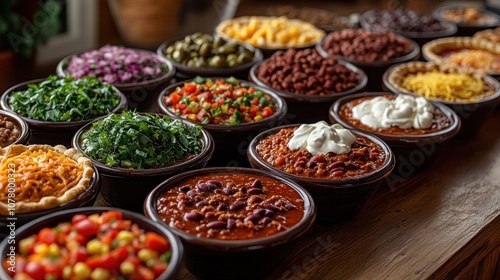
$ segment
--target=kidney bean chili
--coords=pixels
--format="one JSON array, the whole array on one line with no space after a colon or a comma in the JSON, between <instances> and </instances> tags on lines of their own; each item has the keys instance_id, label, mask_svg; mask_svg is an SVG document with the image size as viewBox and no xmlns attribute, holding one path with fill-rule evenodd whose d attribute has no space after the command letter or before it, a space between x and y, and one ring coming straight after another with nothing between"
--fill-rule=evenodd
<instances>
[{"instance_id":1,"label":"kidney bean chili","mask_svg":"<svg viewBox=\"0 0 500 280\"><path fill-rule=\"evenodd\" d=\"M164 98L164 103L169 106L169 110L186 119L204 124L234 125L259 121L271 117L277 110L276 105L272 97L261 90L251 86L242 85L241 81L232 77L225 79L206 79L198 76L192 81L184 83L183 87L179 87Z\"/></svg>"},{"instance_id":2,"label":"kidney bean chili","mask_svg":"<svg viewBox=\"0 0 500 280\"><path fill-rule=\"evenodd\" d=\"M157 212L165 223L198 237L225 240L242 240L266 237L284 231L298 223L304 215L304 202L299 193L292 188L274 178L251 174L210 174L198 176L184 181L166 192L158 200Z\"/></svg>"},{"instance_id":3,"label":"kidney bean chili","mask_svg":"<svg viewBox=\"0 0 500 280\"><path fill-rule=\"evenodd\" d=\"M352 117L352 108L364 101L374 98L374 96L366 96L350 101L343 105L340 109L339 115L345 120L354 126L367 130L385 134L396 135L422 135L436 132L446 128L451 125L451 121L439 108L435 108L434 116L431 127L427 129L417 129L413 128L405 129L395 126L393 126L387 129L379 128L375 129L361 123L361 121ZM396 98L396 96L388 95L384 95L384 97L392 100Z\"/></svg>"},{"instance_id":4,"label":"kidney bean chili","mask_svg":"<svg viewBox=\"0 0 500 280\"><path fill-rule=\"evenodd\" d=\"M297 128L284 128L277 133L269 136L261 141L256 148L257 153L262 159L276 168L295 175L314 178L329 179L345 179L359 177L370 173L380 168L385 161L386 155L382 148L367 138L356 136L356 142L351 145L351 151L346 154L336 154L331 152L314 156L306 150L299 150L293 151L288 148L287 145Z\"/></svg>"},{"instance_id":5,"label":"kidney bean chili","mask_svg":"<svg viewBox=\"0 0 500 280\"><path fill-rule=\"evenodd\" d=\"M17 140L20 135L20 133L19 129L15 126L13 122L11 121L6 117L0 116L0 147L5 147L13 143Z\"/></svg>"}]
</instances>

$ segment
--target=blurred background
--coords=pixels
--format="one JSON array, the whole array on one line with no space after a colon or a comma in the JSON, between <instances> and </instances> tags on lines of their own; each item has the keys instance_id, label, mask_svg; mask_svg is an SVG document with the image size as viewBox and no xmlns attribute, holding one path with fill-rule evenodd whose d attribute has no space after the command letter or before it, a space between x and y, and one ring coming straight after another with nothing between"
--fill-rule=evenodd
<instances>
[{"instance_id":1,"label":"blurred background","mask_svg":"<svg viewBox=\"0 0 500 280\"><path fill-rule=\"evenodd\" d=\"M299 7L311 7L324 9L355 20L357 14L373 8L391 8L401 6L421 12L429 14L438 6L445 4L466 4L498 11L500 7L500 0L443 1L429 0L362 0L340 1L329 0L293 1L250 0L38 0L0 0L0 92L19 82L48 75L54 73L57 62L62 58L72 53L96 48L108 44L114 44L154 50L164 41L198 31L212 33L215 26L224 19L246 15L269 15L269 9L276 5L284 4Z\"/></svg>"}]
</instances>

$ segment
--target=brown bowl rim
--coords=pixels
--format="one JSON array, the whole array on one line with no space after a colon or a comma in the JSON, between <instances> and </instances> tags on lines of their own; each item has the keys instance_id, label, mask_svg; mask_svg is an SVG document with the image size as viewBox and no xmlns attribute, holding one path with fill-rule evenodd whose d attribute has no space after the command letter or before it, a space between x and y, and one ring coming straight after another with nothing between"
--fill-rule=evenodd
<instances>
[{"instance_id":1,"label":"brown bowl rim","mask_svg":"<svg viewBox=\"0 0 500 280\"><path fill-rule=\"evenodd\" d=\"M112 84L118 89L122 91L130 91L139 89L144 88L151 88L165 83L171 80L174 76L176 72L175 66L167 59L159 55L154 52L146 50L134 48L126 48L128 49L148 54L149 55L153 55L160 59L168 67L168 71L161 75L155 78L148 80L132 84L133 83L127 83L116 85ZM65 70L66 67L72 57L78 55L88 52L89 51L79 51L71 54L65 57L60 60L56 67L56 72L58 76L62 78L69 75Z\"/></svg>"},{"instance_id":2,"label":"brown bowl rim","mask_svg":"<svg viewBox=\"0 0 500 280\"><path fill-rule=\"evenodd\" d=\"M176 68L177 73L190 75L197 76L218 76L231 75L231 73L236 73L250 69L254 64L262 60L264 56L263 55L262 51L258 48L246 43L243 43L234 39L229 40L254 52L254 56L252 61L239 65L231 67L215 68L217 67L191 67L178 62L172 60L166 57L163 52L167 47L174 44L178 41L183 39L186 36L180 36L170 40L166 41L160 45L157 49L156 54L170 61L172 65ZM213 37L221 37L219 34Z\"/></svg>"},{"instance_id":3,"label":"brown bowl rim","mask_svg":"<svg viewBox=\"0 0 500 280\"><path fill-rule=\"evenodd\" d=\"M158 168L144 169L130 169L118 167L111 167L89 156L87 156L100 171L103 174L130 177L142 177L157 176L171 174L177 171L182 170L196 166L203 162L206 163L214 153L214 140L209 132L201 127L201 142L203 143L203 147L199 154L188 160L180 162L170 166ZM72 138L71 145L79 152L85 155L81 148L80 139L83 133L90 129L94 123L109 116L103 116L88 123L79 129ZM160 113L138 112L141 114L146 114L160 116L168 116ZM189 126L196 126L198 125L182 120L181 121Z\"/></svg>"},{"instance_id":4,"label":"brown bowl rim","mask_svg":"<svg viewBox=\"0 0 500 280\"><path fill-rule=\"evenodd\" d=\"M26 121L25 121L19 116L12 112L3 110L0 109L0 116L6 117L8 120L13 121L15 122L17 127L19 128L21 132L18 138L12 143L2 148L5 148L11 145L18 144L26 144L29 139L31 133L30 132L30 128Z\"/></svg>"},{"instance_id":5,"label":"brown bowl rim","mask_svg":"<svg viewBox=\"0 0 500 280\"><path fill-rule=\"evenodd\" d=\"M452 4L443 5L435 9L432 13L433 17L441 21L451 22L451 23L455 24L459 27L466 28L492 28L497 27L500 23L500 16L493 12L482 8L474 7L466 5ZM473 8L482 14L484 14L492 18L491 23L483 24L472 24L470 23L453 21L448 19L443 16L443 13L449 10L456 9L460 8Z\"/></svg>"},{"instance_id":6,"label":"brown bowl rim","mask_svg":"<svg viewBox=\"0 0 500 280\"><path fill-rule=\"evenodd\" d=\"M179 116L170 111L168 106L163 102L164 97L174 91L178 87L184 85L184 83L192 82L194 79L188 79L173 84L161 91L157 100L157 103L161 113L165 114L171 118L175 119L179 119L196 124L204 128L210 132L242 132L271 126L276 125L284 118L288 110L287 104L283 97L276 93L276 90L260 86L254 83L240 79L236 79L241 82L243 86L251 86L264 92L272 97L278 108L275 114L268 118L259 121L244 123L236 125L230 125L202 124L198 122L190 121ZM214 80L217 79L227 79L227 77L202 77L206 79L209 78Z\"/></svg>"},{"instance_id":7,"label":"brown bowl rim","mask_svg":"<svg viewBox=\"0 0 500 280\"><path fill-rule=\"evenodd\" d=\"M316 217L316 206L312 197L308 191L292 180L270 173L257 169L237 167L211 167L198 170L192 170L178 174L162 182L149 193L144 202L144 212L146 216L156 222L160 223L164 226L169 228L184 241L191 245L201 246L207 249L218 251L247 251L247 252L269 247L273 247L293 240L305 234L314 224ZM201 238L165 224L158 215L156 209L156 198L167 190L172 188L175 184L198 175L210 174L212 173L240 173L253 174L271 178L279 181L294 189L300 195L304 202L304 214L301 220L289 229L279 233L266 237L243 240L222 240L205 238Z\"/></svg>"},{"instance_id":8,"label":"brown bowl rim","mask_svg":"<svg viewBox=\"0 0 500 280\"><path fill-rule=\"evenodd\" d=\"M284 99L288 102L301 102L312 103L331 102L343 96L363 91L366 87L368 82L368 77L366 73L359 67L347 61L337 59L337 62L357 74L359 78L357 86L349 90L338 93L327 95L309 95L294 93L276 89L266 84L257 77L256 72L259 68L264 62L268 61L269 58L264 60L253 65L249 73L249 77L252 82L259 86L263 88L267 88L275 92Z\"/></svg>"},{"instance_id":9,"label":"brown bowl rim","mask_svg":"<svg viewBox=\"0 0 500 280\"><path fill-rule=\"evenodd\" d=\"M298 127L302 124L289 124L269 129L261 133L254 138L249 145L247 152L248 157L250 161L255 163L265 170L278 174L283 177L288 178L296 182L328 188L341 189L354 188L372 183L376 181L381 180L391 173L395 166L395 157L393 152L387 143L375 135L356 129L349 130L356 136L361 136L367 138L372 141L383 149L386 155L383 165L378 169L367 174L353 178L349 178L337 180L308 177L295 175L276 168L262 159L256 152L256 147L261 140L270 135L275 134L282 129L296 127Z\"/></svg>"},{"instance_id":10,"label":"brown bowl rim","mask_svg":"<svg viewBox=\"0 0 500 280\"><path fill-rule=\"evenodd\" d=\"M368 62L350 59L344 56L331 54L323 47L324 43L328 36L335 32L340 32L336 31L331 32L324 37L315 47L318 52L321 56L326 57L331 56L336 57L340 60L346 61L357 66L362 67L386 67L390 66L394 64L413 60L420 56L421 50L418 44L414 40L404 36L395 33L390 31L382 31L366 30L363 31L374 32L379 32L389 34L394 34L398 40L405 41L409 42L413 48L411 52L402 56L393 58L386 61L380 61Z\"/></svg>"},{"instance_id":11,"label":"brown bowl rim","mask_svg":"<svg viewBox=\"0 0 500 280\"><path fill-rule=\"evenodd\" d=\"M456 105L465 106L493 102L500 97L500 82L491 76L486 74L457 67L447 64L440 64L432 62L409 62L395 65L386 70L386 71L383 75L382 79L384 86L392 92L398 94L406 94L423 97L422 96L406 89L401 88L400 86L394 84L394 75L403 68L415 67L420 69L425 68L424 70L432 70L436 69L440 71L444 71L463 72L473 76L482 78L484 83L493 90L493 93L483 98L472 102L468 101L450 101L435 99L429 99L432 101L436 101L445 105L458 106Z\"/></svg>"},{"instance_id":12,"label":"brown bowl rim","mask_svg":"<svg viewBox=\"0 0 500 280\"><path fill-rule=\"evenodd\" d=\"M146 224L149 231L153 231L164 237L166 237L172 247L172 253L171 260L166 271L160 275L157 279L169 279L174 276L180 271L184 253L184 248L179 238L168 229L154 222L140 214L127 210L119 208L98 206L99 207L82 207L64 210L52 213L42 217L37 218L22 226L15 231L17 237L22 237L33 228L43 229L41 228L51 225L57 225L63 217L66 221L67 220L66 216L71 217L71 215L80 214L91 215L89 214L102 213L108 211L117 211L122 213L124 218L130 220L134 223ZM0 245L0 252L5 252L5 251L9 245L6 237ZM0 277L3 279L13 279L6 274L4 267L0 271Z\"/></svg>"},{"instance_id":13,"label":"brown bowl rim","mask_svg":"<svg viewBox=\"0 0 500 280\"><path fill-rule=\"evenodd\" d=\"M448 37L446 38L441 38L433 40L427 43L422 46L422 54L425 59L430 62L441 63L445 63L459 67L461 67L450 62L449 62L437 53L437 49L440 49L442 51L450 50L458 48L471 48L483 50L496 54L498 56L500 56L500 44L496 44L488 40L470 37ZM484 72L490 75L496 76L500 76L500 70L491 70L487 71L483 70L473 69L475 71ZM469 69L465 67L461 68Z\"/></svg>"},{"instance_id":14,"label":"brown bowl rim","mask_svg":"<svg viewBox=\"0 0 500 280\"><path fill-rule=\"evenodd\" d=\"M430 133L415 135L398 135L383 133L355 126L340 116L339 113L340 109L348 102L364 97L371 96L398 95L392 92L363 92L365 93L355 94L343 97L334 102L329 109L329 116L341 125L350 129L356 129L361 130L367 133L371 133L377 136L383 140L390 143L399 142L411 143L428 142L426 141L440 142L448 140L454 137L459 132L461 125L461 120L455 112L443 104L435 101L429 101L433 106L443 112L452 123L451 125L443 129Z\"/></svg>"},{"instance_id":15,"label":"brown bowl rim","mask_svg":"<svg viewBox=\"0 0 500 280\"><path fill-rule=\"evenodd\" d=\"M26 81L13 86L6 90L0 99L0 107L9 112L18 116L30 126L30 128L55 129L66 128L78 128L103 116L106 116L107 114L92 117L88 119L76 121L60 122L56 122L36 120L25 117L18 114L10 107L7 100L13 92L26 88L30 84L40 83L46 79L44 78L37 79ZM128 105L126 96L119 90L115 86L111 85L121 102L109 113L116 113L127 109Z\"/></svg>"},{"instance_id":16,"label":"brown bowl rim","mask_svg":"<svg viewBox=\"0 0 500 280\"><path fill-rule=\"evenodd\" d=\"M394 30L386 29L388 31L399 34L412 39L427 39L443 37L451 36L456 33L458 29L457 25L451 22L440 20L436 18L445 28L444 30L436 31L409 32L403 32L405 31L398 32ZM368 30L386 30L383 28L378 28L371 25L366 22L366 18L369 14L385 10L386 9L373 9L366 11L360 15L359 22L360 26Z\"/></svg>"}]
</instances>

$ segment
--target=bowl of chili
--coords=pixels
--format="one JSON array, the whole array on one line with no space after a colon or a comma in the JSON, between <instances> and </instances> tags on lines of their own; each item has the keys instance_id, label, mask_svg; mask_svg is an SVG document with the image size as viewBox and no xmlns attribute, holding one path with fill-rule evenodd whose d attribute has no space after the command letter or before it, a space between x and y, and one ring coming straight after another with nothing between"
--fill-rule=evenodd
<instances>
[{"instance_id":1,"label":"bowl of chili","mask_svg":"<svg viewBox=\"0 0 500 280\"><path fill-rule=\"evenodd\" d=\"M175 76L176 69L169 60L154 53L146 50L128 48L121 46L113 46L107 45L98 49L72 54L62 59L58 64L56 69L57 75L61 77L70 76L78 78L88 76L95 77L105 82L112 84L126 95L129 108L145 112L156 112L156 99L159 93L171 80Z\"/></svg>"},{"instance_id":2,"label":"bowl of chili","mask_svg":"<svg viewBox=\"0 0 500 280\"><path fill-rule=\"evenodd\" d=\"M0 109L0 147L6 147L10 145L17 144L21 144L25 145L28 141L30 136L30 130L28 124L21 118L15 114Z\"/></svg>"},{"instance_id":3,"label":"bowl of chili","mask_svg":"<svg viewBox=\"0 0 500 280\"><path fill-rule=\"evenodd\" d=\"M384 74L383 78L384 86L390 91L397 94L409 94L415 96L423 96L428 99L444 104L452 109L461 118L461 129L456 137L472 137L477 134L484 120L493 112L495 108L500 102L500 83L493 77L477 71L461 68L448 64L441 64L430 62L410 62L394 66L388 69Z\"/></svg>"},{"instance_id":4,"label":"bowl of chili","mask_svg":"<svg viewBox=\"0 0 500 280\"><path fill-rule=\"evenodd\" d=\"M447 106L437 102L428 101L423 98L406 95L398 95L387 92L369 92L342 97L330 107L330 122L340 124L349 129L356 129L375 135L387 143L392 150L396 160L396 166L394 170L399 176L406 177L424 169L434 161L436 157L444 151L447 145L459 131L461 122L457 114Z\"/></svg>"},{"instance_id":5,"label":"bowl of chili","mask_svg":"<svg viewBox=\"0 0 500 280\"><path fill-rule=\"evenodd\" d=\"M324 58L314 49L297 50L293 49L275 52L271 57L254 65L250 71L249 79L261 87L270 88L286 100L288 107L287 122L297 123L314 122L321 120L328 120L328 109L332 102L342 96L363 91L367 84L368 78L364 71L352 64L344 61L340 61L333 57Z\"/></svg>"},{"instance_id":6,"label":"bowl of chili","mask_svg":"<svg viewBox=\"0 0 500 280\"><path fill-rule=\"evenodd\" d=\"M167 227L180 237L184 245L186 254L186 266L196 277L222 279L237 278L254 279L263 277L268 273L293 249L293 245L310 230L315 220L316 211L315 204L310 195L296 183L288 179L261 170L233 167L214 167L182 173L163 182L148 195L144 205L145 214L154 221Z\"/></svg>"},{"instance_id":7,"label":"bowl of chili","mask_svg":"<svg viewBox=\"0 0 500 280\"><path fill-rule=\"evenodd\" d=\"M39 79L23 82L8 89L2 96L0 100L0 106L5 110L18 116L29 125L31 133L28 144L64 145L68 148L71 144L71 140L75 132L87 123L110 113L118 113L127 109L127 101L125 95L111 85L90 77L86 77L82 79L75 79L71 77L61 78L50 76L44 79Z\"/></svg>"},{"instance_id":8,"label":"bowl of chili","mask_svg":"<svg viewBox=\"0 0 500 280\"><path fill-rule=\"evenodd\" d=\"M174 120L164 115L158 114L140 113L132 111L126 111L119 115L113 114L94 121L81 128L74 136L72 144L76 149L90 158L101 174L102 186L101 192L104 198L110 205L134 211L141 212L144 199L149 192L162 181L174 175L185 171L204 167L212 155L214 148L214 142L210 134L205 130L197 125L181 120Z\"/></svg>"},{"instance_id":9,"label":"bowl of chili","mask_svg":"<svg viewBox=\"0 0 500 280\"><path fill-rule=\"evenodd\" d=\"M0 174L0 184L5 186L0 193L0 235L7 235L11 232L7 226L10 222L9 217L15 216L16 220L14 224L18 227L35 219L60 211L81 207L93 205L99 193L101 185L101 180L98 170L89 160L72 148L68 149L61 145L57 146L39 145L22 145L16 144L0 149L0 163L2 167ZM13 180L13 174L21 179ZM11 196L15 191L15 199ZM43 188L39 187L41 183Z\"/></svg>"},{"instance_id":10,"label":"bowl of chili","mask_svg":"<svg viewBox=\"0 0 500 280\"><path fill-rule=\"evenodd\" d=\"M123 277L129 279L175 279L179 272L183 258L183 247L178 237L169 230L136 213L120 209L107 207L84 207L57 212L34 220L19 229L15 236L17 242L13 249L6 238L0 245L0 253L2 257L2 268L0 272L0 279L119 279Z\"/></svg>"},{"instance_id":11,"label":"bowl of chili","mask_svg":"<svg viewBox=\"0 0 500 280\"><path fill-rule=\"evenodd\" d=\"M314 124L293 124L273 128L263 132L254 138L250 144L248 151L248 157L253 168L257 168L296 182L311 194L318 208L318 221L329 223L341 222L356 215L381 183L388 177L395 165L395 159L392 151L386 143L377 137L367 133L355 130L350 131L337 124L330 127L326 122L322 121ZM289 148L289 142L293 139L298 142ZM299 131L295 139L295 131ZM313 150L309 151L312 146Z\"/></svg>"},{"instance_id":12,"label":"bowl of chili","mask_svg":"<svg viewBox=\"0 0 500 280\"><path fill-rule=\"evenodd\" d=\"M249 82L232 77L226 78L208 78L196 77L196 78L171 85L162 92L157 100L160 111L174 118L180 118L200 125L212 134L215 141L215 150L210 165L235 166L249 166L246 156L246 148L252 137L258 134L262 130L279 125L287 113L287 105L283 98L270 89L261 87Z\"/></svg>"}]
</instances>

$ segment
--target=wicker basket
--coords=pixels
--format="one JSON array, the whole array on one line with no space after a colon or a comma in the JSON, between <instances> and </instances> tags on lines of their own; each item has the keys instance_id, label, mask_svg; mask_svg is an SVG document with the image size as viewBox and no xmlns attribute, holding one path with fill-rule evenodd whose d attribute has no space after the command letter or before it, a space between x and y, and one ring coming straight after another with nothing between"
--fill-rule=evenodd
<instances>
[{"instance_id":1,"label":"wicker basket","mask_svg":"<svg viewBox=\"0 0 500 280\"><path fill-rule=\"evenodd\" d=\"M175 0L108 0L110 9L121 36L128 44L139 47L146 48L154 48L163 42L173 37L176 33L181 5L183 1Z\"/></svg>"}]
</instances>

